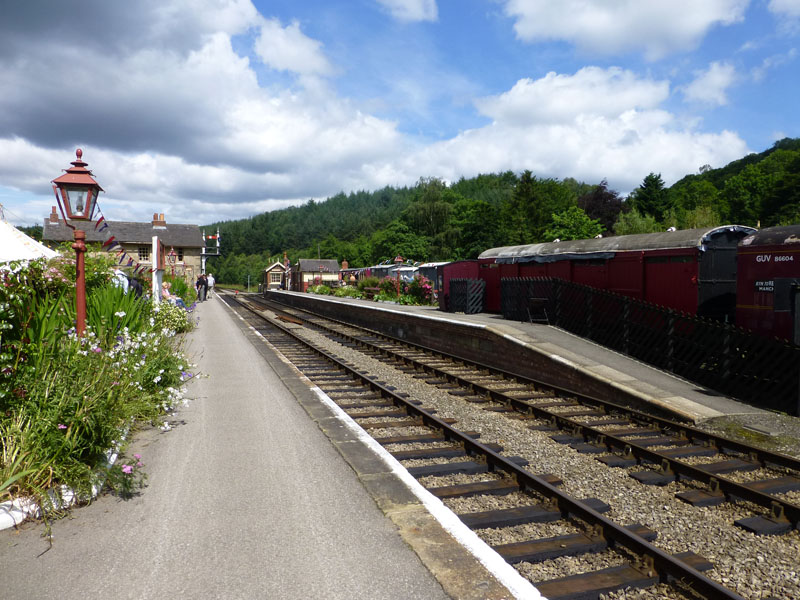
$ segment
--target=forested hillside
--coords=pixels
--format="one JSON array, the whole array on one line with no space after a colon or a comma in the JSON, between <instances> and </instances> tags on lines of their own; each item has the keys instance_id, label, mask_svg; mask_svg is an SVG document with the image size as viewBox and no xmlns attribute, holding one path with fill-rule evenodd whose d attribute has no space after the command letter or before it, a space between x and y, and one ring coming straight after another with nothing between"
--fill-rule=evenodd
<instances>
[{"instance_id":1,"label":"forested hillside","mask_svg":"<svg viewBox=\"0 0 800 600\"><path fill-rule=\"evenodd\" d=\"M473 258L489 247L546 241L658 231L671 227L688 228L731 223L766 226L800 222L800 139L786 138L761 154L751 154L716 170L705 166L667 188L659 174L649 173L627 199L610 189L605 181L589 184L570 179L539 178L529 171L481 175L447 185L438 179L422 179L412 188L386 188L373 192L341 193L322 202L308 201L305 205L266 213L242 220L204 225L205 231L221 230L222 257L210 259L208 267L221 283L257 282L261 270L287 252L290 259L317 257L347 260L351 266L367 266L401 255L421 262Z\"/></svg>"}]
</instances>

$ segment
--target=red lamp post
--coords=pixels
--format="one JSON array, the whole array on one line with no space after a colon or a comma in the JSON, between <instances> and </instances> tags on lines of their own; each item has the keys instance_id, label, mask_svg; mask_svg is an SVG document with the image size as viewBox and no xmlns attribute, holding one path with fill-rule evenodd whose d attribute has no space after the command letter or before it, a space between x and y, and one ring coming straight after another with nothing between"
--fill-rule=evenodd
<instances>
[{"instance_id":1,"label":"red lamp post","mask_svg":"<svg viewBox=\"0 0 800 600\"><path fill-rule=\"evenodd\" d=\"M86 221L91 221L98 194L102 189L97 182L93 179L91 171L87 169L87 163L82 161L82 149L76 149L76 160L72 162L72 167L66 170L64 174L52 181L54 193L66 225L73 230L74 242L71 247L76 251L76 331L78 336L82 336L85 330L86 314L85 269L86 232L77 228L71 224L69 220Z\"/></svg>"},{"instance_id":2,"label":"red lamp post","mask_svg":"<svg viewBox=\"0 0 800 600\"><path fill-rule=\"evenodd\" d=\"M396 265L396 283L397 293L398 299L401 294L400 271L400 266L404 261L403 256L397 255L393 261Z\"/></svg>"}]
</instances>

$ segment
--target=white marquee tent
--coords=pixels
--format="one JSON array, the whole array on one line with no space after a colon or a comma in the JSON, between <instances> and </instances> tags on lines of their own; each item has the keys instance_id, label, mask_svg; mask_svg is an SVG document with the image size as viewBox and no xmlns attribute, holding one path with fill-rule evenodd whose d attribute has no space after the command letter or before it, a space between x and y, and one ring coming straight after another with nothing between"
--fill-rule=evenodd
<instances>
[{"instance_id":1,"label":"white marquee tent","mask_svg":"<svg viewBox=\"0 0 800 600\"><path fill-rule=\"evenodd\" d=\"M4 220L0 220L0 263L18 260L31 260L43 257L48 258L52 258L58 254L20 231Z\"/></svg>"}]
</instances>

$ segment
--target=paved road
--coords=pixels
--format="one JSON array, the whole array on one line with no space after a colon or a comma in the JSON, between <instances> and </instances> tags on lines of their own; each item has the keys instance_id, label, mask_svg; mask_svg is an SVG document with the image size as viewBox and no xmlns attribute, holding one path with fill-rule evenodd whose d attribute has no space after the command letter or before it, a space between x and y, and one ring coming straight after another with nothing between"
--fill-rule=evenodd
<instances>
[{"instance_id":1,"label":"paved road","mask_svg":"<svg viewBox=\"0 0 800 600\"><path fill-rule=\"evenodd\" d=\"M278 378L229 319L218 298L199 306L200 326L192 335L189 351L206 377L193 381L189 392L195 399L175 416L177 422L170 432L151 430L139 433L128 453L141 452L150 479L142 494L126 502L109 495L53 524L54 544L49 550L40 524L0 531L0 598L7 599L159 598L402 599L436 599L448 597L416 556L400 539L393 524L379 511L354 474Z\"/></svg>"}]
</instances>

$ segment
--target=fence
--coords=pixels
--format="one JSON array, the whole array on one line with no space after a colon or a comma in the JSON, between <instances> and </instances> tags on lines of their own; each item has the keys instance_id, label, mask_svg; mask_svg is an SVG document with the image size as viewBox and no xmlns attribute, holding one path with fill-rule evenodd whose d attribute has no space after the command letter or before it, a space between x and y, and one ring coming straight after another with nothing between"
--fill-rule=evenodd
<instances>
[{"instance_id":1,"label":"fence","mask_svg":"<svg viewBox=\"0 0 800 600\"><path fill-rule=\"evenodd\" d=\"M462 312L466 314L475 314L483 311L484 299L485 281L476 279L455 278L450 280L448 310L450 312Z\"/></svg>"},{"instance_id":2,"label":"fence","mask_svg":"<svg viewBox=\"0 0 800 600\"><path fill-rule=\"evenodd\" d=\"M503 278L501 282L501 311L506 319L524 321L532 320L531 306L543 306L549 323L650 364L751 404L800 416L800 348L779 340L763 338L737 327L690 316L624 296L561 280L546 278Z\"/></svg>"}]
</instances>

